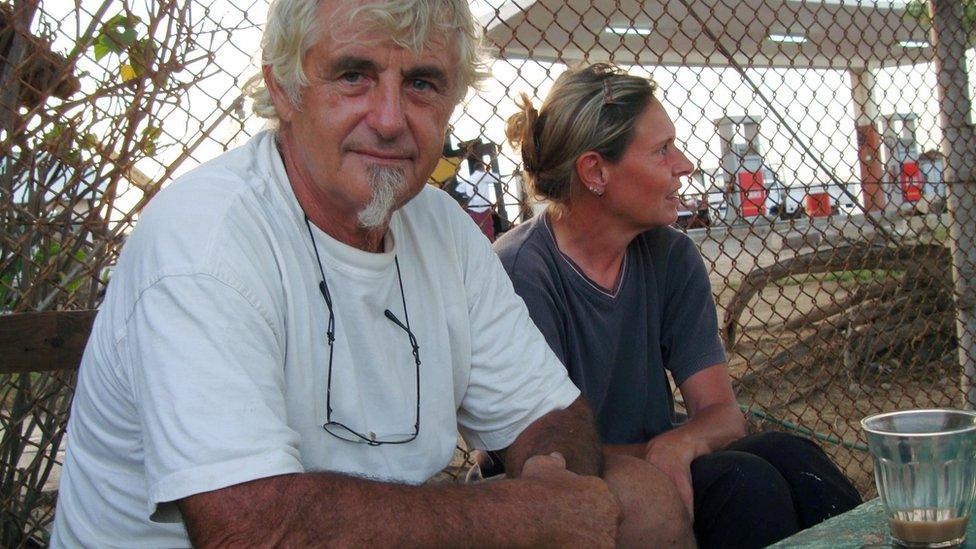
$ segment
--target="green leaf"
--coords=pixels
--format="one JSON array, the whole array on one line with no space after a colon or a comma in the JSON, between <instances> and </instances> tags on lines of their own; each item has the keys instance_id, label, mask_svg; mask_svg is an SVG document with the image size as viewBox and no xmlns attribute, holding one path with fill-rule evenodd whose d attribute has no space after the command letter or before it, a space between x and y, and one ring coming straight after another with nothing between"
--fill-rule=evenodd
<instances>
[{"instance_id":1,"label":"green leaf","mask_svg":"<svg viewBox=\"0 0 976 549\"><path fill-rule=\"evenodd\" d=\"M976 0L968 2L964 5L963 16L963 26L971 33L976 27Z\"/></svg>"},{"instance_id":2,"label":"green leaf","mask_svg":"<svg viewBox=\"0 0 976 549\"><path fill-rule=\"evenodd\" d=\"M34 262L37 264L41 264L46 263L48 259L57 255L60 251L60 243L51 241L46 251L43 247L37 251L34 256Z\"/></svg>"},{"instance_id":3,"label":"green leaf","mask_svg":"<svg viewBox=\"0 0 976 549\"><path fill-rule=\"evenodd\" d=\"M929 14L929 7L927 1L919 0L914 0L905 6L906 14L911 17L924 20L928 20Z\"/></svg>"},{"instance_id":4,"label":"green leaf","mask_svg":"<svg viewBox=\"0 0 976 549\"><path fill-rule=\"evenodd\" d=\"M75 137L75 131L72 126L61 122L57 122L52 125L50 129L43 134L42 141L46 146L50 147L51 152L55 154L61 154L67 149L72 148L72 142Z\"/></svg>"},{"instance_id":5,"label":"green leaf","mask_svg":"<svg viewBox=\"0 0 976 549\"><path fill-rule=\"evenodd\" d=\"M83 135L81 141L81 145L86 148L91 149L95 148L98 145L99 141L98 137L94 134L89 132Z\"/></svg>"},{"instance_id":6,"label":"green leaf","mask_svg":"<svg viewBox=\"0 0 976 549\"><path fill-rule=\"evenodd\" d=\"M157 49L154 41L147 38L135 42L129 49L129 63L137 76L142 76L151 64L155 57Z\"/></svg>"},{"instance_id":7,"label":"green leaf","mask_svg":"<svg viewBox=\"0 0 976 549\"><path fill-rule=\"evenodd\" d=\"M134 44L137 39L136 27L141 21L137 16L130 17L120 13L104 23L95 42L94 47L96 61L100 60L106 55L110 53L120 54Z\"/></svg>"},{"instance_id":8,"label":"green leaf","mask_svg":"<svg viewBox=\"0 0 976 549\"><path fill-rule=\"evenodd\" d=\"M99 40L95 42L94 46L94 50L95 60L99 61L105 56L111 53L111 49L103 43L100 37Z\"/></svg>"},{"instance_id":9,"label":"green leaf","mask_svg":"<svg viewBox=\"0 0 976 549\"><path fill-rule=\"evenodd\" d=\"M101 34L111 39L118 48L117 52L120 52L134 43L136 39L136 33L135 26L141 22L139 18L134 16L130 17L120 13L106 22L101 29Z\"/></svg>"},{"instance_id":10,"label":"green leaf","mask_svg":"<svg viewBox=\"0 0 976 549\"><path fill-rule=\"evenodd\" d=\"M68 127L64 124L59 122L53 124L50 129L43 134L42 140L49 143L57 141Z\"/></svg>"},{"instance_id":11,"label":"green leaf","mask_svg":"<svg viewBox=\"0 0 976 549\"><path fill-rule=\"evenodd\" d=\"M42 136L40 144L43 148L55 157L63 161L74 164L80 160L80 156L75 146L76 131L73 125L69 123L59 122L55 122L50 127Z\"/></svg>"},{"instance_id":12,"label":"green leaf","mask_svg":"<svg viewBox=\"0 0 976 549\"><path fill-rule=\"evenodd\" d=\"M162 129L159 127L151 126L147 126L142 132L142 135L147 138L153 140L157 139L161 135Z\"/></svg>"},{"instance_id":13,"label":"green leaf","mask_svg":"<svg viewBox=\"0 0 976 549\"><path fill-rule=\"evenodd\" d=\"M66 277L62 273L62 284L71 292L77 291L77 290L90 279L85 275L80 275L69 281L65 281ZM74 259L79 263L85 263L89 257L85 250L77 250L74 255Z\"/></svg>"},{"instance_id":14,"label":"green leaf","mask_svg":"<svg viewBox=\"0 0 976 549\"><path fill-rule=\"evenodd\" d=\"M21 257L15 257L7 269L0 274L0 310L8 310L14 307L18 299L19 293L16 289L16 279L21 271L23 262Z\"/></svg>"},{"instance_id":15,"label":"green leaf","mask_svg":"<svg viewBox=\"0 0 976 549\"><path fill-rule=\"evenodd\" d=\"M976 44L976 0L960 0L962 5L962 30L966 37L970 47ZM931 15L929 9L929 3L925 0L911 0L905 7L905 18L914 19L927 28L931 23Z\"/></svg>"},{"instance_id":16,"label":"green leaf","mask_svg":"<svg viewBox=\"0 0 976 549\"><path fill-rule=\"evenodd\" d=\"M155 155L157 148L157 141L162 132L161 128L149 125L142 130L141 137L140 148L145 155L150 156Z\"/></svg>"},{"instance_id":17,"label":"green leaf","mask_svg":"<svg viewBox=\"0 0 976 549\"><path fill-rule=\"evenodd\" d=\"M905 6L904 18L907 20L912 20L926 28L928 27L931 22L928 1L926 0L913 0Z\"/></svg>"}]
</instances>

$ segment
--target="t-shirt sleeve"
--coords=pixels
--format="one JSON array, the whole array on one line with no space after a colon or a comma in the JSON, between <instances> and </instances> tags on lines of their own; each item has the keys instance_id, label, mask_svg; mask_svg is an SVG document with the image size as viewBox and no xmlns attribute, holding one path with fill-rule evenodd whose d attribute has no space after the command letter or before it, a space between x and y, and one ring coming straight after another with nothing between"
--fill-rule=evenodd
<instances>
[{"instance_id":1,"label":"t-shirt sleeve","mask_svg":"<svg viewBox=\"0 0 976 549\"><path fill-rule=\"evenodd\" d=\"M143 431L142 449L146 469L150 519L163 522L180 520L174 501L188 496L270 476L302 472L298 434L286 425L283 343L274 329L268 312L260 310L246 292L212 275L197 273L165 276L143 291L127 321L121 346Z\"/></svg>"},{"instance_id":2,"label":"t-shirt sleeve","mask_svg":"<svg viewBox=\"0 0 976 549\"><path fill-rule=\"evenodd\" d=\"M465 237L469 244L465 277L471 330L471 366L469 384L460 405L458 417L460 431L468 444L476 448L496 450L508 447L522 430L549 411L568 407L580 394L568 376L565 369L531 319L524 303L515 293L510 280L488 243L472 224Z\"/></svg>"},{"instance_id":3,"label":"t-shirt sleeve","mask_svg":"<svg viewBox=\"0 0 976 549\"><path fill-rule=\"evenodd\" d=\"M661 340L664 362L679 386L692 375L712 365L726 362L726 356L718 333L717 314L705 265L692 240L682 235L672 250L668 264L664 313L662 317L662 335Z\"/></svg>"}]
</instances>

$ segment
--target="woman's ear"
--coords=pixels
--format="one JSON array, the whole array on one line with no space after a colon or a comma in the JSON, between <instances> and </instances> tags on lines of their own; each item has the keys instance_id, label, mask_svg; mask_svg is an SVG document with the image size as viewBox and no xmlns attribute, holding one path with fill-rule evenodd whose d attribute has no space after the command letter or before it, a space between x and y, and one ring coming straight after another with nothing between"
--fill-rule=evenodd
<instances>
[{"instance_id":1,"label":"woman's ear","mask_svg":"<svg viewBox=\"0 0 976 549\"><path fill-rule=\"evenodd\" d=\"M598 197L603 196L606 190L607 180L604 167L606 163L602 155L595 151L586 151L577 158L575 164L577 176L585 188Z\"/></svg>"},{"instance_id":2,"label":"woman's ear","mask_svg":"<svg viewBox=\"0 0 976 549\"><path fill-rule=\"evenodd\" d=\"M262 70L265 84L275 108L278 117L281 122L290 122L294 114L298 109L289 96L276 80L270 65L263 65Z\"/></svg>"}]
</instances>

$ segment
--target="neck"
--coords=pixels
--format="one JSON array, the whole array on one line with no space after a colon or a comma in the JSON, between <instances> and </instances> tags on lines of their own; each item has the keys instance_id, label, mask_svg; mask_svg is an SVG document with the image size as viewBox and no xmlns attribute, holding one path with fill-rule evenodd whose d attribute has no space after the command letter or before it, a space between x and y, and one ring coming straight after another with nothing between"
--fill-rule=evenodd
<instances>
[{"instance_id":1,"label":"neck","mask_svg":"<svg viewBox=\"0 0 976 549\"><path fill-rule=\"evenodd\" d=\"M592 205L585 198L571 205L560 218L551 217L549 218L558 249L568 256L575 262L588 278L605 288L613 288L618 278L627 247L640 231L626 230L618 225L600 204Z\"/></svg>"},{"instance_id":2,"label":"neck","mask_svg":"<svg viewBox=\"0 0 976 549\"><path fill-rule=\"evenodd\" d=\"M377 227L365 228L359 224L358 214L363 205L348 200L327 188L315 184L314 180L295 158L296 150L291 145L291 133L285 128L277 130L276 141L279 154L282 159L289 182L299 204L305 214L314 225L335 239L348 245L369 252L383 252L383 241L388 229L389 219Z\"/></svg>"}]
</instances>

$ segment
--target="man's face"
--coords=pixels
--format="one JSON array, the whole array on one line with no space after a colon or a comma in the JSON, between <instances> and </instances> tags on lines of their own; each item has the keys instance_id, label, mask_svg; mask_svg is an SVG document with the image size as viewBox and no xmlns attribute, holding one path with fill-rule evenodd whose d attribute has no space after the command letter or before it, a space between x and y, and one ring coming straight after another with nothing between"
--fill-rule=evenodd
<instances>
[{"instance_id":1,"label":"man's face","mask_svg":"<svg viewBox=\"0 0 976 549\"><path fill-rule=\"evenodd\" d=\"M319 9L324 36L307 52L303 66L310 84L302 90L298 107L275 100L283 130L291 133L290 146L297 176L310 184L313 193L325 198L343 212L356 212L363 226L385 222L391 208L399 207L421 190L440 157L448 120L454 106L457 61L456 48L443 36L434 36L419 55L398 47L380 30L364 30L361 22L349 22L342 2L326 0Z\"/></svg>"}]
</instances>

